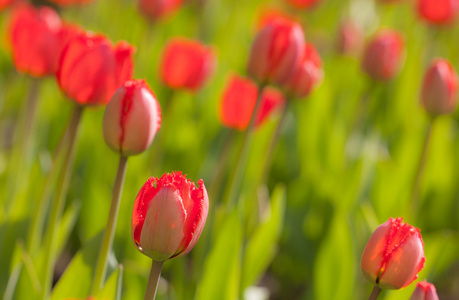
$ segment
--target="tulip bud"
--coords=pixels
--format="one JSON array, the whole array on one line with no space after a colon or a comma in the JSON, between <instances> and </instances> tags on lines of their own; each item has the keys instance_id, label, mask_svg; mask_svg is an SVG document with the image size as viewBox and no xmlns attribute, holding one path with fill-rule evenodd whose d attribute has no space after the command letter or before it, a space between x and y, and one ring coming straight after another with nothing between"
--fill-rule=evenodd
<instances>
[{"instance_id":1,"label":"tulip bud","mask_svg":"<svg viewBox=\"0 0 459 300\"><path fill-rule=\"evenodd\" d=\"M44 7L35 8L29 5L21 4L13 10L13 13L10 26L10 37L13 53L13 61L17 70L38 77L55 74L58 67L58 60L64 47L72 37L76 35L77 30L70 26L62 24L58 14L52 8L43 6Z\"/></svg>"},{"instance_id":2,"label":"tulip bud","mask_svg":"<svg viewBox=\"0 0 459 300\"><path fill-rule=\"evenodd\" d=\"M457 80L457 76L451 64L446 59L435 59L427 71L424 78L421 94L421 102L427 112L432 116L436 116L442 114L452 113L455 109L457 105L457 91L458 87Z\"/></svg>"},{"instance_id":3,"label":"tulip bud","mask_svg":"<svg viewBox=\"0 0 459 300\"><path fill-rule=\"evenodd\" d=\"M376 285L383 289L399 289L407 286L418 277L418 272L423 269L425 260L423 241L420 232L420 230L406 223L402 223L403 218L390 219L378 227L370 238L362 255L361 262L361 269L366 278Z\"/></svg>"},{"instance_id":4,"label":"tulip bud","mask_svg":"<svg viewBox=\"0 0 459 300\"><path fill-rule=\"evenodd\" d=\"M161 64L161 77L163 82L169 87L173 89L187 89L192 91L196 91L200 89L206 80L211 76L215 69L216 63L215 55L213 50L197 41L183 38L172 38L166 45L163 52Z\"/></svg>"},{"instance_id":5,"label":"tulip bud","mask_svg":"<svg viewBox=\"0 0 459 300\"><path fill-rule=\"evenodd\" d=\"M414 291L411 297L410 296L410 300L439 300L439 298L437 294L436 289L434 285L425 281L421 281L423 282L418 282Z\"/></svg>"},{"instance_id":6,"label":"tulip bud","mask_svg":"<svg viewBox=\"0 0 459 300\"><path fill-rule=\"evenodd\" d=\"M248 126L255 107L258 95L258 86L250 80L236 75L233 75L228 82L228 84L223 93L222 101L220 107L220 119L223 125L240 130L245 130ZM283 105L285 101L283 95L278 91L272 88L268 87L263 90L260 105L258 109L255 124L256 127L261 125L273 111Z\"/></svg>"},{"instance_id":7,"label":"tulip bud","mask_svg":"<svg viewBox=\"0 0 459 300\"><path fill-rule=\"evenodd\" d=\"M402 59L404 44L403 40L397 32L389 30L384 30L376 34L367 46L365 50L362 66L364 72L365 72L373 79L379 81L386 81L391 79L396 76L399 71L402 64Z\"/></svg>"},{"instance_id":8,"label":"tulip bud","mask_svg":"<svg viewBox=\"0 0 459 300\"><path fill-rule=\"evenodd\" d=\"M200 236L205 224L208 212L209 201L206 189L202 180L198 181L198 187L179 172L165 173L161 178L151 177L140 190L135 201L133 210L131 231L134 242L139 251L156 261L162 261L186 254L193 248Z\"/></svg>"},{"instance_id":9,"label":"tulip bud","mask_svg":"<svg viewBox=\"0 0 459 300\"><path fill-rule=\"evenodd\" d=\"M445 24L452 23L456 18L458 14L459 10L459 0L418 0L417 6L419 17L429 23L436 24Z\"/></svg>"},{"instance_id":10,"label":"tulip bud","mask_svg":"<svg viewBox=\"0 0 459 300\"><path fill-rule=\"evenodd\" d=\"M252 78L261 83L272 82L276 84L283 84L294 71L301 59L304 52L304 35L301 26L297 23L284 18L275 18L263 26L259 31L252 45L248 65L248 73Z\"/></svg>"},{"instance_id":11,"label":"tulip bud","mask_svg":"<svg viewBox=\"0 0 459 300\"><path fill-rule=\"evenodd\" d=\"M124 156L139 154L147 149L151 144L156 133L159 129L161 124L161 112L159 104L154 95L147 84L144 80L132 80L127 82L117 90L105 110L103 126L104 139L110 148Z\"/></svg>"},{"instance_id":12,"label":"tulip bud","mask_svg":"<svg viewBox=\"0 0 459 300\"><path fill-rule=\"evenodd\" d=\"M355 55L360 53L362 49L364 40L364 34L363 29L350 19L345 21L341 22L337 32L336 45L338 53L345 55Z\"/></svg>"},{"instance_id":13,"label":"tulip bud","mask_svg":"<svg viewBox=\"0 0 459 300\"><path fill-rule=\"evenodd\" d=\"M321 83L323 76L322 63L319 55L317 51L313 45L309 43L306 43L302 62L299 67L293 75L287 82L285 88L287 90L288 94L296 98L301 98L305 97L316 87Z\"/></svg>"},{"instance_id":14,"label":"tulip bud","mask_svg":"<svg viewBox=\"0 0 459 300\"><path fill-rule=\"evenodd\" d=\"M172 14L179 9L182 4L183 0L140 0L138 8L141 13L148 18L152 20L155 20Z\"/></svg>"},{"instance_id":15,"label":"tulip bud","mask_svg":"<svg viewBox=\"0 0 459 300\"><path fill-rule=\"evenodd\" d=\"M306 9L311 8L318 4L321 0L287 0L287 2L288 2L295 7L301 9Z\"/></svg>"},{"instance_id":16,"label":"tulip bud","mask_svg":"<svg viewBox=\"0 0 459 300\"><path fill-rule=\"evenodd\" d=\"M134 48L125 42L120 42L115 46L107 39L101 35L94 35L89 32L82 32L69 41L67 45L64 49L61 56L57 73L57 80L60 87L68 97L81 105L106 105L118 87L131 77L133 65L132 58Z\"/></svg>"}]
</instances>

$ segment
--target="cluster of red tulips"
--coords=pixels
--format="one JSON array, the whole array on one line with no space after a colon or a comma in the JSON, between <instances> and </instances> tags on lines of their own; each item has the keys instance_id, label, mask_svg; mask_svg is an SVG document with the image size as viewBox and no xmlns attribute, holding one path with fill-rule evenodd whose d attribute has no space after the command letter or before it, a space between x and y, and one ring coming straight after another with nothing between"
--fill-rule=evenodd
<instances>
[{"instance_id":1,"label":"cluster of red tulips","mask_svg":"<svg viewBox=\"0 0 459 300\"><path fill-rule=\"evenodd\" d=\"M119 164L114 186L111 206L98 257L91 294L96 294L105 284L109 254L112 247L128 157L142 153L150 147L162 123L161 109L154 93L145 80L132 78L134 46L124 42L112 43L105 35L89 32L77 25L66 23L50 6L35 7L25 1L0 1L0 8L10 7L9 35L13 63L17 70L36 79L33 84L39 85L42 77L55 76L58 85L64 94L74 102L74 108L56 156L63 156L63 163L51 204L43 240L48 250L46 257L43 297L48 298L52 287L52 275L56 263L57 227L62 217L76 152L80 119L88 106L106 106L102 127L105 143L119 155ZM231 209L236 206L254 130L277 110L281 110L281 117L271 141L268 157L262 171L264 181L270 169L270 161L289 105L292 101L306 98L322 81L323 75L321 56L313 44L305 41L302 25L286 15L276 15L263 19L248 54L247 74L229 73L219 108L219 119L224 126L245 132L235 171L229 179L227 198L223 202ZM196 185L180 172L176 171L149 178L140 190L134 202L131 231L134 243L138 250L152 259L152 266L145 299L154 299L163 261L189 253L197 242L204 228L209 211L209 197L202 179ZM362 272L375 286L370 298L375 300L382 289L398 289L408 286L416 279L425 262L424 246L419 229L402 222L402 218L392 218L377 228L369 240L361 259ZM199 41L177 36L169 40L163 49L159 75L161 81L171 90L184 90L195 93L202 89L217 67L217 51ZM403 35L391 29L380 29L367 43L361 56L361 66L372 82L383 83L394 79L403 66L405 41ZM450 114L455 110L457 102L457 75L447 59L435 58L425 73L420 102L429 116L431 127L439 115ZM459 10L459 2L454 0L418 0L417 5L419 16L428 23L447 24L453 22ZM363 30L350 19L340 26L337 38L338 52L357 55L363 45ZM173 14L182 4L182 0L170 1L140 0L139 5L140 12L152 21ZM438 299L434 285L419 281L411 299ZM416 209L417 191L426 155L424 151L413 188L412 209ZM320 1L287 0L296 8L308 8L318 5ZM52 0L57 5L83 4L91 0ZM44 199L37 214L49 207ZM28 246L34 248L40 240L35 237L35 242ZM428 147L429 131L424 147Z\"/></svg>"}]
</instances>

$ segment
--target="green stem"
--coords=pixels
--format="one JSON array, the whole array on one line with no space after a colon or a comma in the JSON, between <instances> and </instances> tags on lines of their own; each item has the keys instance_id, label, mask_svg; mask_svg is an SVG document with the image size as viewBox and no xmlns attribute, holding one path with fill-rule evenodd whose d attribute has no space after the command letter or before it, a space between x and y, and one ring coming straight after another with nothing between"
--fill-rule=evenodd
<instances>
[{"instance_id":1,"label":"green stem","mask_svg":"<svg viewBox=\"0 0 459 300\"><path fill-rule=\"evenodd\" d=\"M61 154L64 149L66 145L68 133L69 125L68 123L67 129L62 136L57 147L54 152L52 159L51 167L46 177L44 187L38 202L37 209L34 210L34 214L27 241L27 250L32 256L38 250L40 242L42 238L42 234L44 223L49 205L51 192L56 178L55 178L59 170L59 167L62 163L62 158Z\"/></svg>"},{"instance_id":2,"label":"green stem","mask_svg":"<svg viewBox=\"0 0 459 300\"><path fill-rule=\"evenodd\" d=\"M244 174L253 138L253 135L255 127L255 123L258 110L261 103L262 95L265 86L264 84L260 86L259 93L256 102L250 121L249 125L244 134L242 146L238 155L236 166L229 185L230 187L227 199L227 206L228 210L232 209L237 199L237 195L239 191L242 182L242 178Z\"/></svg>"},{"instance_id":3,"label":"green stem","mask_svg":"<svg viewBox=\"0 0 459 300\"><path fill-rule=\"evenodd\" d=\"M415 215L419 207L419 190L420 184L424 170L428 152L429 145L431 138L432 133L432 129L435 119L431 119L426 130L421 154L418 162L414 180L411 192L410 200L410 204L411 212Z\"/></svg>"},{"instance_id":4,"label":"green stem","mask_svg":"<svg viewBox=\"0 0 459 300\"><path fill-rule=\"evenodd\" d=\"M154 300L155 298L160 276L163 263L158 261L152 260L152 264L150 272L146 290L144 298L144 300Z\"/></svg>"},{"instance_id":5,"label":"green stem","mask_svg":"<svg viewBox=\"0 0 459 300\"><path fill-rule=\"evenodd\" d=\"M104 232L103 238L96 266L91 295L93 295L103 287L106 275L108 257L113 241L117 220L122 192L125 179L127 161L127 157L121 156L120 157L118 168L113 190L112 199L109 215L106 228Z\"/></svg>"},{"instance_id":6,"label":"green stem","mask_svg":"<svg viewBox=\"0 0 459 300\"><path fill-rule=\"evenodd\" d=\"M276 146L280 137L286 118L288 112L288 108L291 106L290 101L287 100L283 107L282 106L281 116L278 122L275 130L270 141L266 155L262 171L260 180L260 184L265 184L269 175Z\"/></svg>"},{"instance_id":7,"label":"green stem","mask_svg":"<svg viewBox=\"0 0 459 300\"><path fill-rule=\"evenodd\" d=\"M76 143L80 121L83 111L83 107L81 106L75 105L68 128L68 140L69 144L63 160L62 173L58 180L57 187L56 196L53 200L47 226L45 241L45 269L42 299L48 299L52 284L52 277L56 259L58 253L56 253L57 243L57 233L61 216L64 208L65 200L68 190L75 157Z\"/></svg>"},{"instance_id":8,"label":"green stem","mask_svg":"<svg viewBox=\"0 0 459 300\"><path fill-rule=\"evenodd\" d=\"M369 300L375 300L379 297L378 296L382 290L378 286L374 286L374 287L371 294L370 295L368 299Z\"/></svg>"}]
</instances>

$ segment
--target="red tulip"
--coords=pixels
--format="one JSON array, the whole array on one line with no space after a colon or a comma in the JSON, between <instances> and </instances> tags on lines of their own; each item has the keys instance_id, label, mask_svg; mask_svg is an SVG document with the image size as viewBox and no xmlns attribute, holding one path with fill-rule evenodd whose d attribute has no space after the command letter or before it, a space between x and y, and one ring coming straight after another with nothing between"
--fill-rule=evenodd
<instances>
[{"instance_id":1,"label":"red tulip","mask_svg":"<svg viewBox=\"0 0 459 300\"><path fill-rule=\"evenodd\" d=\"M305 9L310 8L318 4L321 0L287 0L290 4L296 7L301 9Z\"/></svg>"},{"instance_id":2,"label":"red tulip","mask_svg":"<svg viewBox=\"0 0 459 300\"><path fill-rule=\"evenodd\" d=\"M337 32L336 43L338 53L346 55L354 55L360 53L363 46L364 40L364 34L363 29L354 22L349 19L341 22Z\"/></svg>"},{"instance_id":3,"label":"red tulip","mask_svg":"<svg viewBox=\"0 0 459 300\"><path fill-rule=\"evenodd\" d=\"M288 22L298 22L298 20L293 16L284 12L284 11L274 8L267 8L262 11L259 19L257 28L260 29L271 22L272 22L276 19L280 18L283 19Z\"/></svg>"},{"instance_id":4,"label":"red tulip","mask_svg":"<svg viewBox=\"0 0 459 300\"><path fill-rule=\"evenodd\" d=\"M200 236L205 224L208 212L209 202L206 189L202 180L198 181L198 187L179 172L165 173L161 178L151 177L140 190L135 201L133 210L131 231L134 242L139 251L156 261L162 261L186 254L193 248Z\"/></svg>"},{"instance_id":5,"label":"red tulip","mask_svg":"<svg viewBox=\"0 0 459 300\"><path fill-rule=\"evenodd\" d=\"M453 22L456 18L458 14L459 10L459 0L418 0L417 5L418 13L421 18L426 21L430 23L437 24L447 24Z\"/></svg>"},{"instance_id":6,"label":"red tulip","mask_svg":"<svg viewBox=\"0 0 459 300\"><path fill-rule=\"evenodd\" d=\"M240 130L245 130L248 126L255 107L258 94L258 86L250 80L233 74L228 82L228 84L224 91L220 108L220 118L223 125ZM283 105L285 101L283 95L275 89L267 87L263 90L261 102L257 114L255 122L255 126L260 126L274 110Z\"/></svg>"},{"instance_id":7,"label":"red tulip","mask_svg":"<svg viewBox=\"0 0 459 300\"><path fill-rule=\"evenodd\" d=\"M198 41L181 38L172 38L166 45L163 52L160 71L162 80L167 86L173 89L187 89L192 91L196 91L200 89L204 83L213 74L216 64L216 59L213 49L204 45Z\"/></svg>"},{"instance_id":8,"label":"red tulip","mask_svg":"<svg viewBox=\"0 0 459 300\"><path fill-rule=\"evenodd\" d=\"M4 9L9 6L9 5L15 1L16 0L0 0L0 11Z\"/></svg>"},{"instance_id":9,"label":"red tulip","mask_svg":"<svg viewBox=\"0 0 459 300\"><path fill-rule=\"evenodd\" d=\"M183 0L140 0L139 4L139 8L140 12L150 19L155 20L172 14L179 9L182 4Z\"/></svg>"},{"instance_id":10,"label":"red tulip","mask_svg":"<svg viewBox=\"0 0 459 300\"><path fill-rule=\"evenodd\" d=\"M457 76L451 64L446 59L435 59L432 63L425 75L421 93L421 103L429 114L433 116L444 114L452 113L455 109L457 105L457 91L458 89Z\"/></svg>"},{"instance_id":11,"label":"red tulip","mask_svg":"<svg viewBox=\"0 0 459 300\"><path fill-rule=\"evenodd\" d=\"M85 4L90 2L93 0L47 0L55 3L57 3L56 4L64 6L76 4Z\"/></svg>"},{"instance_id":12,"label":"red tulip","mask_svg":"<svg viewBox=\"0 0 459 300\"><path fill-rule=\"evenodd\" d=\"M107 104L116 89L131 77L133 65L132 58L134 48L125 42L120 42L115 46L107 39L101 35L94 35L89 32L86 33L82 32L72 39L64 49L61 57L57 74L57 78L59 85L67 96L82 105L100 105Z\"/></svg>"},{"instance_id":13,"label":"red tulip","mask_svg":"<svg viewBox=\"0 0 459 300\"><path fill-rule=\"evenodd\" d=\"M117 90L111 100L106 107L103 122L103 128L104 138L109 147L124 156L139 154L147 149L152 142L154 137L161 125L161 110L158 102L147 84L144 80L130 80Z\"/></svg>"},{"instance_id":14,"label":"red tulip","mask_svg":"<svg viewBox=\"0 0 459 300\"><path fill-rule=\"evenodd\" d=\"M45 7L35 8L29 5L24 4L17 7L13 12L10 27L10 38L12 46L13 57L13 61L17 69L22 72L38 77L55 74L57 70L59 58L64 47L72 37L76 35L77 29L69 25L63 25L57 13L49 7Z\"/></svg>"},{"instance_id":15,"label":"red tulip","mask_svg":"<svg viewBox=\"0 0 459 300\"><path fill-rule=\"evenodd\" d=\"M425 260L423 241L420 232L420 230L404 222L402 218L390 219L378 227L370 238L362 255L361 262L361 268L364 275L368 279L374 284L384 289L399 289L407 286L413 282L418 276L418 272L423 269Z\"/></svg>"},{"instance_id":16,"label":"red tulip","mask_svg":"<svg viewBox=\"0 0 459 300\"><path fill-rule=\"evenodd\" d=\"M300 25L285 18L274 18L260 29L252 45L248 65L248 74L260 83L272 82L276 84L283 84L291 75L300 61L304 52L304 35Z\"/></svg>"},{"instance_id":17,"label":"red tulip","mask_svg":"<svg viewBox=\"0 0 459 300\"><path fill-rule=\"evenodd\" d=\"M285 87L288 93L292 96L296 98L301 98L305 97L316 87L321 83L323 76L322 63L319 55L313 44L306 43L305 47L305 51L303 56L303 60L299 67L291 78L287 82Z\"/></svg>"},{"instance_id":18,"label":"red tulip","mask_svg":"<svg viewBox=\"0 0 459 300\"><path fill-rule=\"evenodd\" d=\"M362 66L363 69L372 79L380 81L386 81L391 79L397 75L401 67L402 63L404 44L402 37L397 32L390 30L384 30L377 33L369 43L365 50Z\"/></svg>"},{"instance_id":19,"label":"red tulip","mask_svg":"<svg viewBox=\"0 0 459 300\"><path fill-rule=\"evenodd\" d=\"M439 298L437 294L436 289L434 285L425 281L423 281L417 283L416 288L410 298L410 300L439 300Z\"/></svg>"}]
</instances>

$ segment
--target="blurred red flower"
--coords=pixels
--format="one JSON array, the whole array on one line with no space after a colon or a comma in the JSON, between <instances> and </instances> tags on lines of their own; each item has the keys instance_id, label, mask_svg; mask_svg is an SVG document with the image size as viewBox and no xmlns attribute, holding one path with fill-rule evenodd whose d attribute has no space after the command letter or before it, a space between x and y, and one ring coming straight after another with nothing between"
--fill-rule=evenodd
<instances>
[{"instance_id":1,"label":"blurred red flower","mask_svg":"<svg viewBox=\"0 0 459 300\"><path fill-rule=\"evenodd\" d=\"M204 45L198 41L178 37L180 38L174 38L168 41L163 51L160 72L161 79L170 89L185 89L193 91L199 90L205 82L213 73L216 67L216 57L213 49Z\"/></svg>"},{"instance_id":2,"label":"blurred red flower","mask_svg":"<svg viewBox=\"0 0 459 300\"><path fill-rule=\"evenodd\" d=\"M290 79L286 83L285 88L288 92L288 94L296 98L301 98L305 97L310 94L311 91L321 83L323 76L322 62L319 54L313 44L309 43L306 43L302 62L301 62L299 67Z\"/></svg>"},{"instance_id":3,"label":"blurred red flower","mask_svg":"<svg viewBox=\"0 0 459 300\"><path fill-rule=\"evenodd\" d=\"M89 32L81 32L70 41L64 49L60 59L57 75L58 84L67 96L82 105L96 105L107 104L117 88L121 86L125 81L131 78L133 66L132 55L135 49L126 42L120 42L115 46L105 37L101 35L95 35Z\"/></svg>"},{"instance_id":4,"label":"blurred red flower","mask_svg":"<svg viewBox=\"0 0 459 300\"><path fill-rule=\"evenodd\" d=\"M10 25L9 34L12 46L13 61L16 68L20 71L38 77L49 75L53 75L57 71L59 58L64 47L73 36L77 35L78 29L70 25L63 25L57 13L51 7L43 7L35 8L27 4L23 4L16 7L13 11Z\"/></svg>"},{"instance_id":5,"label":"blurred red flower","mask_svg":"<svg viewBox=\"0 0 459 300\"><path fill-rule=\"evenodd\" d=\"M452 113L455 109L457 105L457 97L458 85L456 72L450 62L445 59L435 59L431 64L425 75L421 93L421 102L428 113L432 116L436 116L442 114Z\"/></svg>"},{"instance_id":6,"label":"blurred red flower","mask_svg":"<svg viewBox=\"0 0 459 300\"><path fill-rule=\"evenodd\" d=\"M309 8L314 6L318 4L322 0L287 0L290 4L298 8L303 9Z\"/></svg>"},{"instance_id":7,"label":"blurred red flower","mask_svg":"<svg viewBox=\"0 0 459 300\"><path fill-rule=\"evenodd\" d=\"M437 294L435 286L431 283L429 283L424 280L425 281L419 282L417 283L414 291L412 295L409 300L439 300L438 294Z\"/></svg>"},{"instance_id":8,"label":"blurred red flower","mask_svg":"<svg viewBox=\"0 0 459 300\"><path fill-rule=\"evenodd\" d=\"M404 41L398 32L391 30L381 30L375 35L367 45L365 50L362 64L362 68L372 79L380 81L386 81L391 79L397 75L401 67L402 63L404 48Z\"/></svg>"},{"instance_id":9,"label":"blurred red flower","mask_svg":"<svg viewBox=\"0 0 459 300\"><path fill-rule=\"evenodd\" d=\"M182 4L183 0L140 0L139 4L139 8L140 12L148 18L155 20L172 14L178 10Z\"/></svg>"},{"instance_id":10,"label":"blurred red flower","mask_svg":"<svg viewBox=\"0 0 459 300\"><path fill-rule=\"evenodd\" d=\"M453 22L456 18L458 14L459 10L459 0L418 0L417 4L418 12L420 18L430 23L437 24L447 24Z\"/></svg>"},{"instance_id":11,"label":"blurred red flower","mask_svg":"<svg viewBox=\"0 0 459 300\"><path fill-rule=\"evenodd\" d=\"M0 0L0 11L4 9L9 6L9 5L15 1L16 0Z\"/></svg>"},{"instance_id":12,"label":"blurred red flower","mask_svg":"<svg viewBox=\"0 0 459 300\"><path fill-rule=\"evenodd\" d=\"M336 39L336 45L338 53L345 55L356 55L360 53L363 47L364 41L364 32L362 28L356 23L350 19L346 19L341 22L338 29Z\"/></svg>"},{"instance_id":13,"label":"blurred red flower","mask_svg":"<svg viewBox=\"0 0 459 300\"><path fill-rule=\"evenodd\" d=\"M236 75L231 75L224 91L219 113L221 122L225 126L241 130L245 130L248 126L255 107L259 91L257 85L249 79ZM255 122L255 126L260 126L273 111L277 109L285 103L285 99L281 92L273 88L266 87L263 91L260 105L258 109Z\"/></svg>"},{"instance_id":14,"label":"blurred red flower","mask_svg":"<svg viewBox=\"0 0 459 300\"><path fill-rule=\"evenodd\" d=\"M247 69L250 76L260 83L266 83L270 82L281 85L289 78L301 60L304 52L304 34L300 25L286 18L281 17L274 18L267 22L259 31L252 44Z\"/></svg>"}]
</instances>

